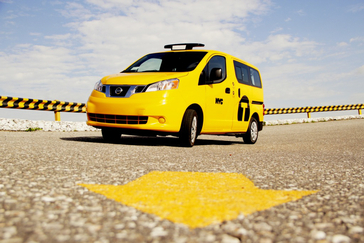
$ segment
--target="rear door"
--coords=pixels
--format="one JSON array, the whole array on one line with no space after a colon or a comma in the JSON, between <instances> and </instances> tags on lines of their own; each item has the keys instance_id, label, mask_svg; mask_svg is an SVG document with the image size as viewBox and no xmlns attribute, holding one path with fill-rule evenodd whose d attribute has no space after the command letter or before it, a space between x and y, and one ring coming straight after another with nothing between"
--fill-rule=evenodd
<instances>
[{"instance_id":1,"label":"rear door","mask_svg":"<svg viewBox=\"0 0 364 243\"><path fill-rule=\"evenodd\" d=\"M234 100L235 114L233 120L233 130L239 132L245 132L248 128L249 123L251 114L251 90L250 71L248 66L234 60L234 67L235 75L237 82L237 95Z\"/></svg>"}]
</instances>

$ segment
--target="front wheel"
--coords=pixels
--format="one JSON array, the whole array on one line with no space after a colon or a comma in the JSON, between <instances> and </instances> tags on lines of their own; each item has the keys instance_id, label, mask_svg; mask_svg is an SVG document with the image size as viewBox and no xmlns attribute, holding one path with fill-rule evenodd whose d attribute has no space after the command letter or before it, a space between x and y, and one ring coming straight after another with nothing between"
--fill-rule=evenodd
<instances>
[{"instance_id":1,"label":"front wheel","mask_svg":"<svg viewBox=\"0 0 364 243\"><path fill-rule=\"evenodd\" d=\"M243 139L246 144L255 144L258 138L258 124L257 120L253 117L252 118L249 127L247 131L243 136Z\"/></svg>"},{"instance_id":2,"label":"front wheel","mask_svg":"<svg viewBox=\"0 0 364 243\"><path fill-rule=\"evenodd\" d=\"M179 137L181 142L184 146L191 147L194 145L197 138L198 128L198 116L196 111L192 109L187 109L187 110L183 118Z\"/></svg>"},{"instance_id":3,"label":"front wheel","mask_svg":"<svg viewBox=\"0 0 364 243\"><path fill-rule=\"evenodd\" d=\"M108 142L116 142L120 140L121 136L122 133L120 129L114 128L103 128L101 129L102 133L103 139Z\"/></svg>"}]
</instances>

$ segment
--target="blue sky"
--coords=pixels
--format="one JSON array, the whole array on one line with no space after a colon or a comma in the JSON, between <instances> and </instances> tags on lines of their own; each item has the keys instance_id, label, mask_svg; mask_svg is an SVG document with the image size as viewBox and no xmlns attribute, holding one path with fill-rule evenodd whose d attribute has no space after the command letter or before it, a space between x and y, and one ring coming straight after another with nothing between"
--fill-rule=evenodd
<instances>
[{"instance_id":1,"label":"blue sky","mask_svg":"<svg viewBox=\"0 0 364 243\"><path fill-rule=\"evenodd\" d=\"M147 53L163 50L164 43L197 42L204 43L207 49L215 49L229 53L253 64L259 68L263 79L266 107L271 108L349 104L364 103L364 20L364 1L312 0L301 1L283 0L169 0L80 0L74 1L46 0L0 0L0 95L26 98L59 100L85 103L96 81L106 75L119 72L141 56ZM0 109L0 118L14 118L54 120L53 112L41 112L7 109ZM84 121L87 117L82 114L61 114L62 120Z\"/></svg>"}]
</instances>

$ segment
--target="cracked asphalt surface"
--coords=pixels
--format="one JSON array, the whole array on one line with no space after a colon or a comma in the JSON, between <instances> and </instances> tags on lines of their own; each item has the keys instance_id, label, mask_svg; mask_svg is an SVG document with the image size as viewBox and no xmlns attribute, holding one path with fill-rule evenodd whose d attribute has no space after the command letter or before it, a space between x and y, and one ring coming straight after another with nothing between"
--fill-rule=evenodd
<instances>
[{"instance_id":1,"label":"cracked asphalt surface","mask_svg":"<svg viewBox=\"0 0 364 243\"><path fill-rule=\"evenodd\" d=\"M0 243L37 242L229 242L335 242L364 242L364 119L349 120L264 127L255 146L244 144L241 138L218 136L200 136L193 148L180 147L177 139L173 137L141 137L125 136L117 143L107 143L102 140L100 132L14 132L0 131ZM77 184L101 184L124 185L152 171L218 172L243 174L261 189L288 190L319 190L319 192L288 203L248 215L241 215L233 220L194 229L134 209L87 190Z\"/></svg>"}]
</instances>

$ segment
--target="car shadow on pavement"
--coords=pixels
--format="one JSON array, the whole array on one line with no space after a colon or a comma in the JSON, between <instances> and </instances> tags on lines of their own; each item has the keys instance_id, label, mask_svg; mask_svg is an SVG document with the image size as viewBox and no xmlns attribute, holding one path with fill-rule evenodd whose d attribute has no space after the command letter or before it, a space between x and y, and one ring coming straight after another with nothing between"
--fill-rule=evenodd
<instances>
[{"instance_id":1,"label":"car shadow on pavement","mask_svg":"<svg viewBox=\"0 0 364 243\"><path fill-rule=\"evenodd\" d=\"M162 136L122 136L120 140L116 142L110 142L106 141L100 136L87 136L83 137L64 137L60 138L61 140L70 141L82 142L87 143L94 143L115 144L126 145L149 146L162 146L179 147L183 147L180 142L180 141L177 137L169 136L164 137ZM198 138L196 141L194 146L213 145L225 145L240 144L244 144L243 140L239 141L228 141L221 137L221 140L210 139L204 138Z\"/></svg>"}]
</instances>

